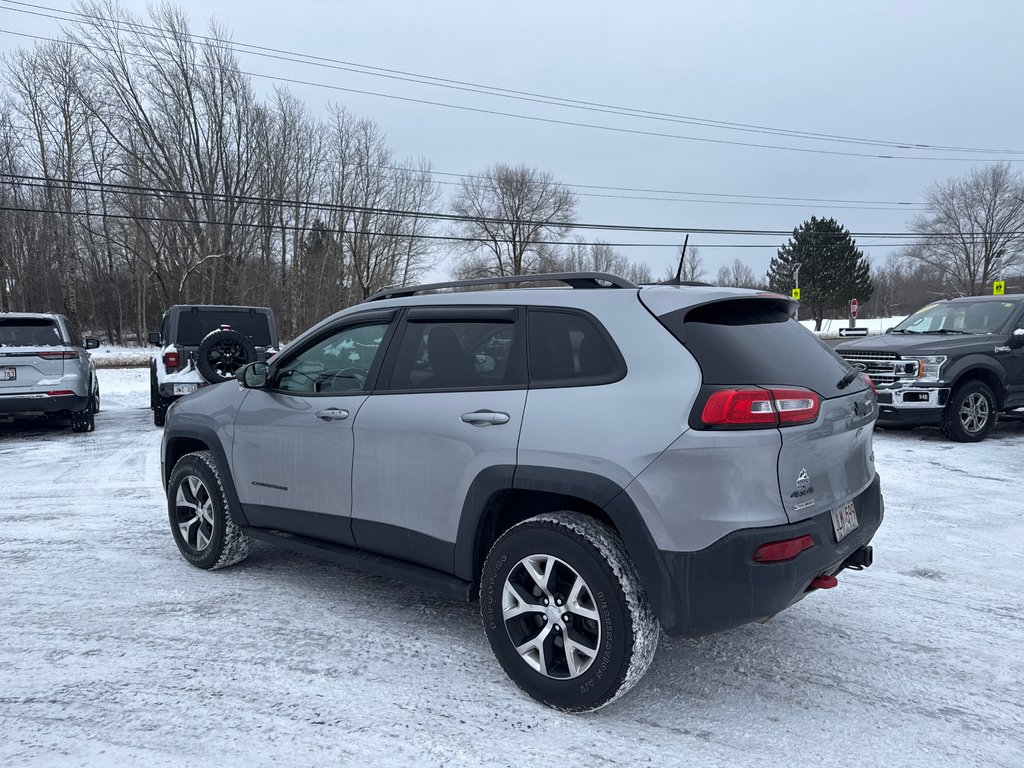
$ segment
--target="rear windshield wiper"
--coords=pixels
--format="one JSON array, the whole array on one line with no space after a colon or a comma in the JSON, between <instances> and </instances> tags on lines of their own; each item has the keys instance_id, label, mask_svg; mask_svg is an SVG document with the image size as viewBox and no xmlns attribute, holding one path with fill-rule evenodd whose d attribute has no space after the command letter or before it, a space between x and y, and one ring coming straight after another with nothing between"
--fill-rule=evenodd
<instances>
[{"instance_id":1,"label":"rear windshield wiper","mask_svg":"<svg viewBox=\"0 0 1024 768\"><path fill-rule=\"evenodd\" d=\"M836 389L843 390L859 376L860 372L856 370L851 370L839 380L836 385Z\"/></svg>"}]
</instances>

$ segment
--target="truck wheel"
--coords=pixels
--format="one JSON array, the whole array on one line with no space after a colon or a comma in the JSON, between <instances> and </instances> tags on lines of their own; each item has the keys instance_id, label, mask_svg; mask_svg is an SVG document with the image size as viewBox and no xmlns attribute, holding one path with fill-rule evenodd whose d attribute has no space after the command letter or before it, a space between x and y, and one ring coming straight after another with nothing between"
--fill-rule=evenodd
<instances>
[{"instance_id":1,"label":"truck wheel","mask_svg":"<svg viewBox=\"0 0 1024 768\"><path fill-rule=\"evenodd\" d=\"M996 421L996 399L990 387L981 381L969 381L959 386L952 394L942 414L941 429L948 438L961 442L977 442L983 440L992 430Z\"/></svg>"},{"instance_id":2,"label":"truck wheel","mask_svg":"<svg viewBox=\"0 0 1024 768\"><path fill-rule=\"evenodd\" d=\"M203 377L212 384L228 381L234 377L235 372L248 363L256 360L255 348L251 340L238 331L230 329L220 329L211 332L201 340L196 353L196 365Z\"/></svg>"},{"instance_id":3,"label":"truck wheel","mask_svg":"<svg viewBox=\"0 0 1024 768\"><path fill-rule=\"evenodd\" d=\"M643 676L653 660L661 629L620 539L611 528L596 520L573 511L536 516L509 529L496 541L487 558L481 580L481 611L486 634L496 657L513 682L534 699L562 711L585 712L605 706L632 688Z\"/></svg>"},{"instance_id":4,"label":"truck wheel","mask_svg":"<svg viewBox=\"0 0 1024 768\"><path fill-rule=\"evenodd\" d=\"M250 540L234 522L216 463L211 452L201 451L184 455L174 466L167 487L168 514L172 535L183 558L195 567L208 570L223 568L241 561L248 555Z\"/></svg>"},{"instance_id":5,"label":"truck wheel","mask_svg":"<svg viewBox=\"0 0 1024 768\"><path fill-rule=\"evenodd\" d=\"M166 414L170 404L170 401L157 394L157 401L153 408L153 417L154 425L158 427L164 427L166 419Z\"/></svg>"}]
</instances>

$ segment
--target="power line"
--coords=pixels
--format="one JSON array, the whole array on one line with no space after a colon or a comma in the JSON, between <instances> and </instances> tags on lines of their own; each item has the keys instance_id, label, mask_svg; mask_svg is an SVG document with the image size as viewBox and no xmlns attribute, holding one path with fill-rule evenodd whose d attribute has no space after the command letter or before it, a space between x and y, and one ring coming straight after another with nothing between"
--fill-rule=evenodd
<instances>
[{"instance_id":1,"label":"power line","mask_svg":"<svg viewBox=\"0 0 1024 768\"><path fill-rule=\"evenodd\" d=\"M946 157L876 154L746 142L636 129L536 116L404 96L342 86L239 69L239 74L295 85L299 85L423 105L457 110L472 113L503 117L545 124L587 129L614 133L731 146L823 155L891 160L977 162L979 157ZM0 29L2 33L49 42L73 45L94 51L96 47L74 40L63 40L4 29ZM1024 157L1018 158L1004 158L1004 162L1024 162ZM222 44L220 49L232 51L238 50ZM192 63L200 68L205 65ZM210 47L218 47L207 44L198 43ZM74 21L70 19L57 19L65 21Z\"/></svg>"},{"instance_id":2,"label":"power line","mask_svg":"<svg viewBox=\"0 0 1024 768\"><path fill-rule=\"evenodd\" d=\"M266 46L233 41L229 43L209 36L188 33L190 40L227 47L231 50L251 55L358 74L466 92L562 107L643 119L678 123L718 129L779 136L799 139L909 150L1014 155L1024 154L1024 150L968 147L846 136L837 134L805 131L668 113L524 91L364 64ZM5 5L23 6L6 10L64 21L78 22L82 19L111 23L110 19L96 15L16 0L3 0ZM161 28L133 21L125 21L126 26L165 33ZM63 14L58 16L38 12L42 10Z\"/></svg>"},{"instance_id":3,"label":"power line","mask_svg":"<svg viewBox=\"0 0 1024 768\"><path fill-rule=\"evenodd\" d=\"M476 217L458 214L373 207L280 198L152 187L117 183L68 179L5 173L0 173L0 179L8 179L10 184L21 184L33 188L53 187L70 189L76 187L110 190L130 196L173 196L201 198L284 207L303 207L315 210L363 213L377 215L457 222L476 222L496 224L520 223L529 226L550 226L552 221L518 221L497 217ZM567 229L574 229L665 234L685 234L690 233L714 235L790 237L793 230L778 230L731 228L682 227L568 222L558 224ZM874 232L850 232L850 237L925 240L949 237L952 233ZM164 220L182 223L202 223L243 226L247 224L235 222L163 219L158 217L154 221ZM436 239L478 241L480 238L440 237ZM989 235L1018 235L1024 232L990 232ZM73 211L50 211L54 213L75 214ZM264 225L274 228L284 228L278 225ZM836 233L836 237L845 237L845 233ZM32 209L41 212L48 212L43 209ZM402 233L401 237L413 237ZM143 220L147 217L133 217Z\"/></svg>"}]
</instances>

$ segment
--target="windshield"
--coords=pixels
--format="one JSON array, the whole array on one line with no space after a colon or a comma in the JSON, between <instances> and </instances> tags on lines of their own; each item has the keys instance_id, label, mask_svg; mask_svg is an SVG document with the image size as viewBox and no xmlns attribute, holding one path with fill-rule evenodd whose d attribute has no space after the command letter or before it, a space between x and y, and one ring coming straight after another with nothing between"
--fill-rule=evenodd
<instances>
[{"instance_id":1,"label":"windshield","mask_svg":"<svg viewBox=\"0 0 1024 768\"><path fill-rule=\"evenodd\" d=\"M894 328L892 332L911 333L960 334L982 334L995 332L1002 326L1015 308L1015 303L989 300L972 301L939 302L928 305L914 313Z\"/></svg>"}]
</instances>

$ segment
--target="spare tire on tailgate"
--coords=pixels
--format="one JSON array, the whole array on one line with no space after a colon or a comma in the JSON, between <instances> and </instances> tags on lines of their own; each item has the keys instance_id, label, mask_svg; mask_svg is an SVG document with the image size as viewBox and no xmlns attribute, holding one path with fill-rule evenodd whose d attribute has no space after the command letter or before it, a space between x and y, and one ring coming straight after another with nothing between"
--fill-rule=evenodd
<instances>
[{"instance_id":1,"label":"spare tire on tailgate","mask_svg":"<svg viewBox=\"0 0 1024 768\"><path fill-rule=\"evenodd\" d=\"M236 371L245 365L256 360L255 348L251 340L238 331L228 328L222 328L211 332L203 338L199 345L196 355L196 364L203 377L212 384L227 381L233 378Z\"/></svg>"}]
</instances>

